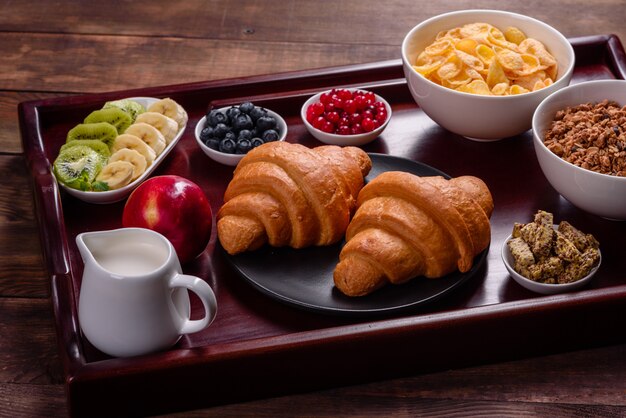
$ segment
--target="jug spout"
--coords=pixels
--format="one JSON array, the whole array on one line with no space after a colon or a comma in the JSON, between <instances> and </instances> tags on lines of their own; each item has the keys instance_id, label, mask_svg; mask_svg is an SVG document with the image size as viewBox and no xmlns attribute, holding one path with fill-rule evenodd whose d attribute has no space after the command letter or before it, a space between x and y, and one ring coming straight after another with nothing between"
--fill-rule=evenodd
<instances>
[{"instance_id":1,"label":"jug spout","mask_svg":"<svg viewBox=\"0 0 626 418\"><path fill-rule=\"evenodd\" d=\"M77 235L76 239L76 243L84 264L95 262L93 254L89 244L89 237L95 234L98 234L98 232L85 232Z\"/></svg>"}]
</instances>

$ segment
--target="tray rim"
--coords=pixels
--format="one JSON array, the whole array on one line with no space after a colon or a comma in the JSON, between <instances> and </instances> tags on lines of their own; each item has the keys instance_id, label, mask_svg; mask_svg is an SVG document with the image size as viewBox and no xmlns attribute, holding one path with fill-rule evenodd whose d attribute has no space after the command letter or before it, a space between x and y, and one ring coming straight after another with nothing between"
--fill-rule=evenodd
<instances>
[{"instance_id":1,"label":"tray rim","mask_svg":"<svg viewBox=\"0 0 626 418\"><path fill-rule=\"evenodd\" d=\"M44 260L51 284L51 297L58 343L65 372L67 391L71 407L74 397L72 388L81 382L91 382L103 376L113 380L152 371L171 369L183 366L218 362L227 358L248 358L300 349L311 344L328 347L356 338L380 338L390 332L403 335L412 335L417 331L435 326L448 326L453 320L457 325L476 323L489 314L504 319L557 310L564 312L573 311L597 304L625 303L626 299L626 284L601 289L583 290L578 292L476 307L459 310L380 320L255 339L224 343L190 349L181 349L186 355L179 357L170 351L152 356L132 359L114 359L87 363L81 348L81 341L77 326L77 315L69 265L70 255L58 186L49 171L39 124L39 111L101 101L121 95L119 91L95 94L79 95L23 102L18 105L19 123L27 163L32 180ZM234 93L256 85L271 85L310 78L336 77L343 74L378 72L397 76L401 71L401 60L389 60L371 63L341 66L220 80L126 90L123 94L137 96L158 96L173 93L181 95L199 90L227 88L235 84ZM626 79L626 55L619 39L614 34L569 38L574 47L604 47L607 56L618 76ZM56 242L55 251L49 251L50 242ZM70 328L64 328L62 323L70 324ZM392 81L392 77L379 80Z\"/></svg>"}]
</instances>

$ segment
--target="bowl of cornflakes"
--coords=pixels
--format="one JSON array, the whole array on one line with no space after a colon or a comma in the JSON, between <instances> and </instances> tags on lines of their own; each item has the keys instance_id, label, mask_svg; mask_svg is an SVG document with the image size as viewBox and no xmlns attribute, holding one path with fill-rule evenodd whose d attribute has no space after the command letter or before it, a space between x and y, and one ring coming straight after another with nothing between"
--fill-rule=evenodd
<instances>
[{"instance_id":1,"label":"bowl of cornflakes","mask_svg":"<svg viewBox=\"0 0 626 418\"><path fill-rule=\"evenodd\" d=\"M493 10L465 10L435 16L415 26L405 37L402 44L403 67L410 91L415 101L428 116L445 129L470 139L481 141L493 141L521 134L530 129L534 110L544 98L569 84L573 73L575 58L572 46L562 34L547 24L533 18L515 13Z\"/></svg>"},{"instance_id":2,"label":"bowl of cornflakes","mask_svg":"<svg viewBox=\"0 0 626 418\"><path fill-rule=\"evenodd\" d=\"M545 177L556 191L578 208L595 215L614 220L626 220L626 80L595 80L580 83L564 88L546 98L537 108L533 118L533 135L534 147L539 164Z\"/></svg>"}]
</instances>

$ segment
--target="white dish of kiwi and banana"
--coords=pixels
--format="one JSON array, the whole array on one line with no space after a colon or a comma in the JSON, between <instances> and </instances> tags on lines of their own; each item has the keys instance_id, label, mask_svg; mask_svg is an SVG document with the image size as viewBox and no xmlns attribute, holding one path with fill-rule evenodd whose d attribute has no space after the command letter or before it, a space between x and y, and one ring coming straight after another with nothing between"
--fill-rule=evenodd
<instances>
[{"instance_id":1,"label":"white dish of kiwi and banana","mask_svg":"<svg viewBox=\"0 0 626 418\"><path fill-rule=\"evenodd\" d=\"M102 109L94 111L85 117L83 123L78 124L68 132L66 142L61 148L51 168L59 186L69 194L89 203L103 204L116 202L124 199L144 180L149 176L169 153L181 138L187 124L188 116L183 107L170 98L130 97L105 103Z\"/></svg>"}]
</instances>

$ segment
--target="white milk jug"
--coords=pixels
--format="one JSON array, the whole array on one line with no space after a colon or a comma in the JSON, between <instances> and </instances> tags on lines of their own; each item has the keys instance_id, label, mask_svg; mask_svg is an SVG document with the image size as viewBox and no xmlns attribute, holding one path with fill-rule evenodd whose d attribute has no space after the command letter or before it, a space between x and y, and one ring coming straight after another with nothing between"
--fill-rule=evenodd
<instances>
[{"instance_id":1,"label":"white milk jug","mask_svg":"<svg viewBox=\"0 0 626 418\"><path fill-rule=\"evenodd\" d=\"M81 329L90 343L103 352L112 356L123 357L139 355L169 348L178 341L183 334L198 332L210 325L216 315L217 305L214 293L208 284L200 278L183 274L176 252L170 242L162 235L152 230L140 228L123 228L114 230L82 233L77 236L76 240L84 265L79 301L78 317ZM198 320L190 320L190 303L187 289L193 291L204 304L205 316Z\"/></svg>"}]
</instances>

